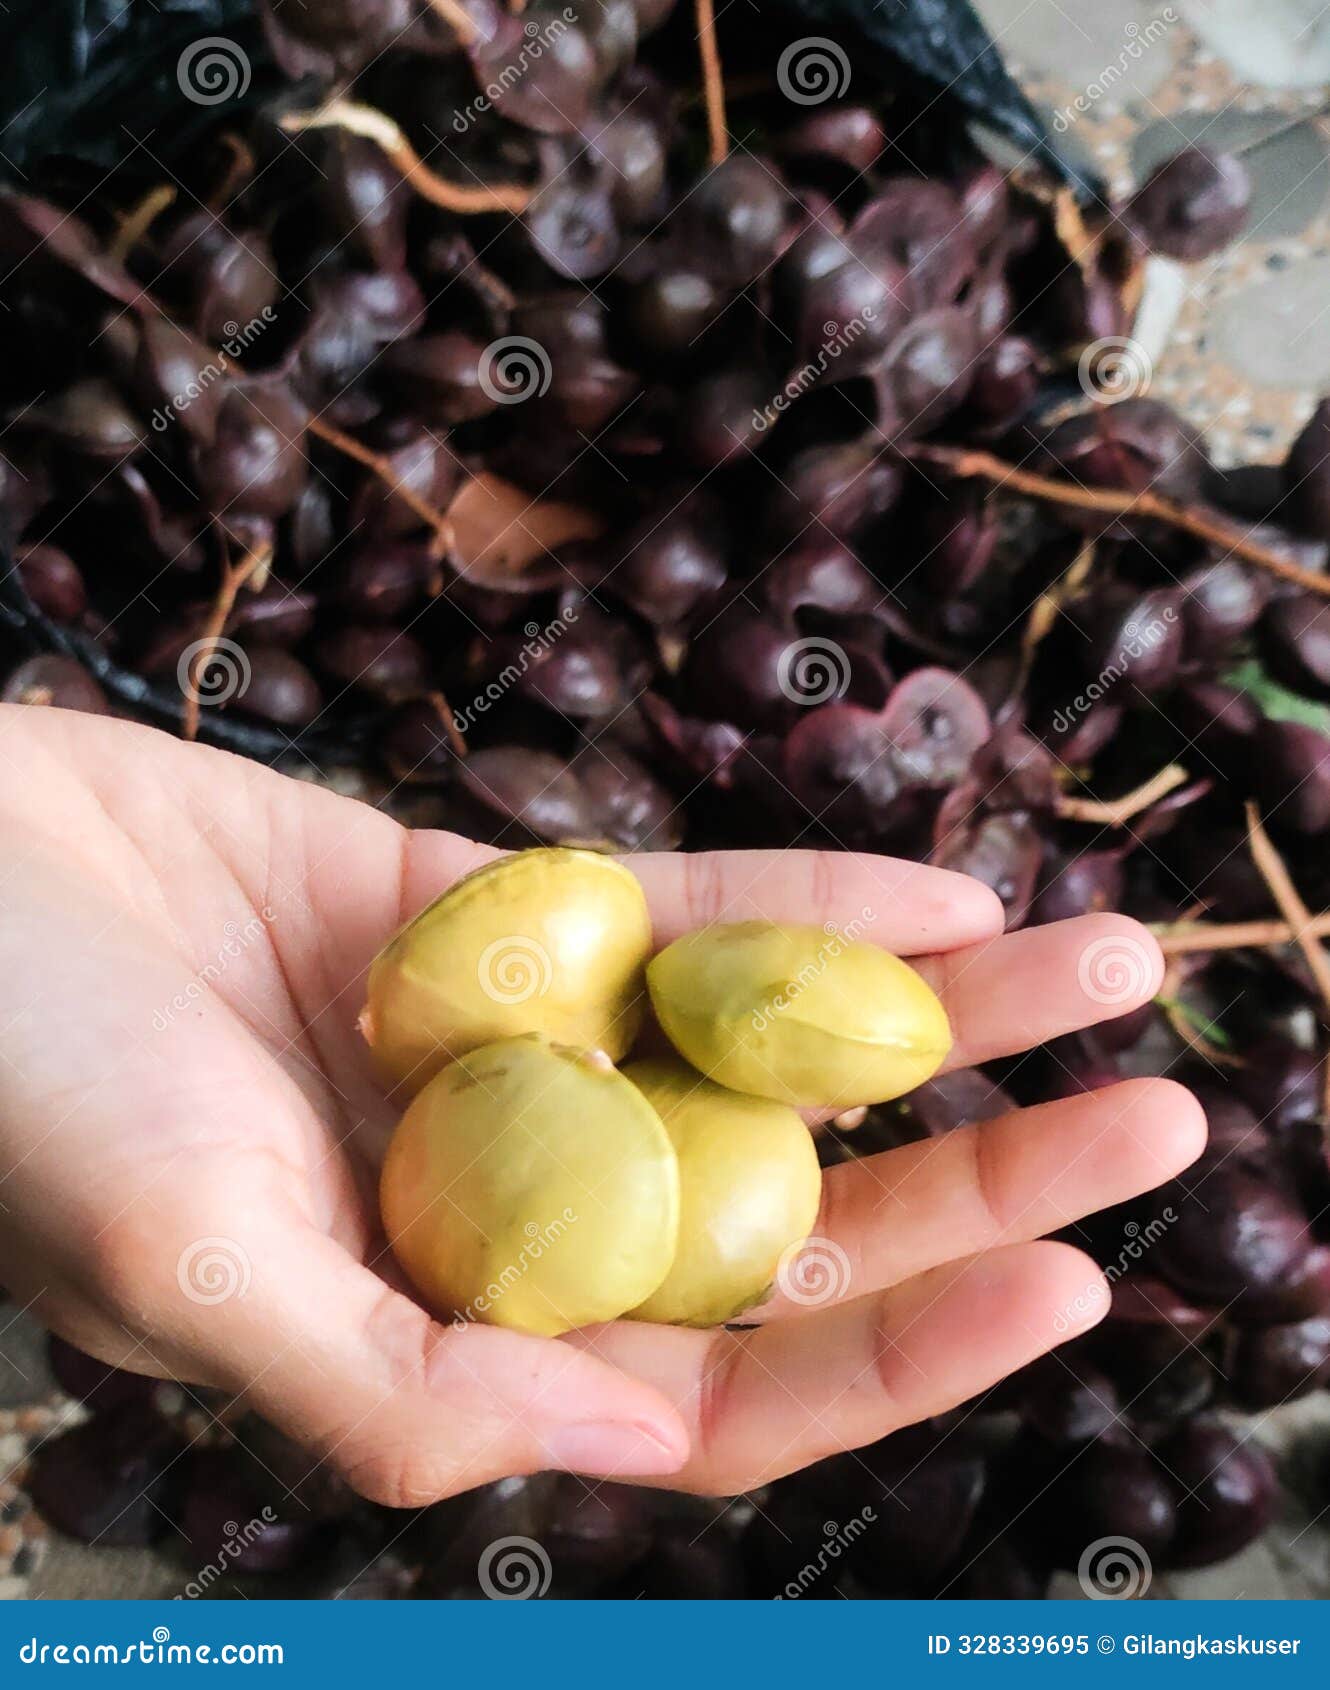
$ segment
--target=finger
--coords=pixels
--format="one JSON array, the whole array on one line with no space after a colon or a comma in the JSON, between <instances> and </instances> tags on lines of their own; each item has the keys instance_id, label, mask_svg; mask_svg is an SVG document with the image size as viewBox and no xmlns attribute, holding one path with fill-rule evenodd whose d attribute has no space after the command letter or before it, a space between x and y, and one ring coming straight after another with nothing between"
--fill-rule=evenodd
<instances>
[{"instance_id":1,"label":"finger","mask_svg":"<svg viewBox=\"0 0 1330 1690\"><path fill-rule=\"evenodd\" d=\"M195 1311L194 1339L226 1386L336 1469L363 1495L390 1506L415 1507L500 1477L552 1468L626 1479L669 1474L687 1458L687 1439L676 1411L649 1384L625 1377L599 1358L561 1344L490 1326L433 1322L413 1300L390 1288L323 1234L295 1227L245 1254L253 1278L245 1293Z\"/></svg>"},{"instance_id":2,"label":"finger","mask_svg":"<svg viewBox=\"0 0 1330 1690\"><path fill-rule=\"evenodd\" d=\"M1207 1126L1199 1103L1185 1088L1165 1079L1141 1079L1121 1083L1092 1094L1053 1102L830 1169L824 1175L822 1208L810 1244L779 1273L775 1297L753 1316L763 1321L806 1313L810 1294L825 1293L821 1306L882 1290L930 1268L998 1246L1036 1239L1078 1219L1159 1186L1191 1164L1204 1148Z\"/></svg>"},{"instance_id":3,"label":"finger","mask_svg":"<svg viewBox=\"0 0 1330 1690\"><path fill-rule=\"evenodd\" d=\"M1119 915L1092 914L1013 933L913 964L943 998L955 1038L945 1066L949 1070L1015 1054L1064 1034L1123 1016L1154 998L1163 979L1164 962L1156 940L1143 925Z\"/></svg>"},{"instance_id":4,"label":"finger","mask_svg":"<svg viewBox=\"0 0 1330 1690\"><path fill-rule=\"evenodd\" d=\"M842 931L853 925L855 936L907 956L970 944L1002 932L1003 910L995 894L975 878L951 871L871 854L812 850L637 853L624 859L647 891L657 946L706 924L763 918L817 924L832 922Z\"/></svg>"},{"instance_id":5,"label":"finger","mask_svg":"<svg viewBox=\"0 0 1330 1690\"><path fill-rule=\"evenodd\" d=\"M1005 1247L973 1260L932 1270L892 1290L818 1313L742 1332L700 1333L624 1322L570 1339L656 1387L676 1404L689 1433L693 1454L669 1486L734 1495L830 1455L862 1446L918 1420L948 1410L1097 1322L1109 1303L1107 1287L1097 1267L1085 1255L1061 1243L1041 1242Z\"/></svg>"}]
</instances>

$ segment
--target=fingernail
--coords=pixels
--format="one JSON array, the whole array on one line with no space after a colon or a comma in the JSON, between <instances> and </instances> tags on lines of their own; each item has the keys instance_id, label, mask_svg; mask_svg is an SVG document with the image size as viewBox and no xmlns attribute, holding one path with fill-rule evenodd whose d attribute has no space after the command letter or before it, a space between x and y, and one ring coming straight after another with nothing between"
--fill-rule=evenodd
<instances>
[{"instance_id":1,"label":"fingernail","mask_svg":"<svg viewBox=\"0 0 1330 1690\"><path fill-rule=\"evenodd\" d=\"M563 1470L605 1477L623 1477L661 1475L678 1471L687 1457L687 1449L656 1430L630 1423L616 1422L583 1422L553 1428L546 1436L545 1447L551 1466Z\"/></svg>"}]
</instances>

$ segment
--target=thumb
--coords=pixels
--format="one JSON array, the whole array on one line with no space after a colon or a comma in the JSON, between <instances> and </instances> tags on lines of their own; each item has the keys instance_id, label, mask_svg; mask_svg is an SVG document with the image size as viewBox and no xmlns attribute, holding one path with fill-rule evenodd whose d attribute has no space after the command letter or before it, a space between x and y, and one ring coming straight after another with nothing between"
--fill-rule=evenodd
<instances>
[{"instance_id":1,"label":"thumb","mask_svg":"<svg viewBox=\"0 0 1330 1690\"><path fill-rule=\"evenodd\" d=\"M417 1507L499 1477L552 1468L626 1479L674 1473L689 1457L688 1437L678 1413L656 1389L569 1345L493 1327L435 1322L407 1296L391 1288L321 1232L299 1228L264 1250L247 1293L199 1314L218 1317L209 1344L214 1368L260 1413L329 1462L365 1497L390 1506Z\"/></svg>"}]
</instances>

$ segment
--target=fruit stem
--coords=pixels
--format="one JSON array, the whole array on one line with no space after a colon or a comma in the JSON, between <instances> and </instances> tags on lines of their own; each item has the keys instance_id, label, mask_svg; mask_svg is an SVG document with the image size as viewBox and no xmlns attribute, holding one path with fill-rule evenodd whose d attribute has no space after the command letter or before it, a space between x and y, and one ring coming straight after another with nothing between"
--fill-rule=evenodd
<instances>
[{"instance_id":1,"label":"fruit stem","mask_svg":"<svg viewBox=\"0 0 1330 1690\"><path fill-rule=\"evenodd\" d=\"M1330 937L1330 911L1310 918L1298 925L1276 920L1256 920L1239 923L1213 923L1198 921L1152 924L1151 929L1166 957L1213 950L1271 948L1299 941L1299 935L1315 938Z\"/></svg>"},{"instance_id":2,"label":"fruit stem","mask_svg":"<svg viewBox=\"0 0 1330 1690\"><path fill-rule=\"evenodd\" d=\"M117 262L123 263L159 216L173 204L177 196L177 189L169 184L161 184L146 194L142 200L125 214L114 237L107 247L108 256Z\"/></svg>"},{"instance_id":3,"label":"fruit stem","mask_svg":"<svg viewBox=\"0 0 1330 1690\"><path fill-rule=\"evenodd\" d=\"M310 111L289 114L281 120L281 128L296 134L310 128L338 127L376 143L417 193L432 203L457 214L520 213L530 204L532 190L514 183L468 186L452 183L431 171L400 127L388 114L364 103L336 97L322 106Z\"/></svg>"},{"instance_id":4,"label":"fruit stem","mask_svg":"<svg viewBox=\"0 0 1330 1690\"><path fill-rule=\"evenodd\" d=\"M1289 924L1322 1000L1324 1024L1330 1025L1330 959L1319 939L1310 932L1311 913L1304 902L1282 857L1264 829L1256 803L1249 799L1245 806L1249 847L1254 862L1282 914ZM1330 1063L1326 1063L1323 1075L1323 1113L1330 1117Z\"/></svg>"},{"instance_id":5,"label":"fruit stem","mask_svg":"<svg viewBox=\"0 0 1330 1690\"><path fill-rule=\"evenodd\" d=\"M1170 764L1159 771L1141 786L1117 799L1106 801L1063 795L1057 800L1057 812L1061 818L1072 821L1116 827L1123 827L1138 814L1188 780L1187 770L1178 764Z\"/></svg>"},{"instance_id":6,"label":"fruit stem","mask_svg":"<svg viewBox=\"0 0 1330 1690\"><path fill-rule=\"evenodd\" d=\"M714 166L723 162L728 154L728 138L723 74L716 33L714 0L695 0L695 16L703 77L709 140L710 163Z\"/></svg>"},{"instance_id":7,"label":"fruit stem","mask_svg":"<svg viewBox=\"0 0 1330 1690\"><path fill-rule=\"evenodd\" d=\"M247 584L253 582L257 587L266 581L273 555L272 543L266 542L249 551L238 564L232 565L226 555L226 540L223 534L222 541L224 561L221 581L188 671L182 722L182 737L190 742L197 737L200 705L199 680L208 667L240 591Z\"/></svg>"},{"instance_id":8,"label":"fruit stem","mask_svg":"<svg viewBox=\"0 0 1330 1690\"><path fill-rule=\"evenodd\" d=\"M448 23L454 29L459 45L466 46L475 41L477 34L476 26L469 15L457 0L426 0L429 5L441 19Z\"/></svg>"},{"instance_id":9,"label":"fruit stem","mask_svg":"<svg viewBox=\"0 0 1330 1690\"><path fill-rule=\"evenodd\" d=\"M1297 565L1227 524L1149 490L1133 492L1114 489L1088 488L1027 471L988 452L941 445L917 444L895 450L908 461L932 464L958 477L983 479L1004 488L1048 502L1116 516L1132 514L1162 521L1291 583L1322 596L1330 597L1330 577Z\"/></svg>"},{"instance_id":10,"label":"fruit stem","mask_svg":"<svg viewBox=\"0 0 1330 1690\"><path fill-rule=\"evenodd\" d=\"M434 530L440 553L451 553L455 544L454 530L447 518L401 480L394 472L389 460L320 418L310 417L307 424L309 431L336 449L368 468L427 525Z\"/></svg>"}]
</instances>

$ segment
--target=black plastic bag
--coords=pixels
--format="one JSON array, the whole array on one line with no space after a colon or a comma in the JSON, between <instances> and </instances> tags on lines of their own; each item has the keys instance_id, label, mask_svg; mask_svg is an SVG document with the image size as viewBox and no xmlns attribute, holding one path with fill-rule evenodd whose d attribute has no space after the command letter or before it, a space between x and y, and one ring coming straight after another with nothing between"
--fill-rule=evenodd
<instances>
[{"instance_id":1,"label":"black plastic bag","mask_svg":"<svg viewBox=\"0 0 1330 1690\"><path fill-rule=\"evenodd\" d=\"M21 182L39 159L64 154L110 170L144 146L159 158L176 154L216 119L212 104L186 97L181 76L204 74L197 86L208 92L206 69L198 64L198 51L210 36L237 50L236 75L247 83L244 99L255 99L277 83L251 0L11 0L0 14L0 171ZM235 112L235 95L230 96L228 110Z\"/></svg>"},{"instance_id":2,"label":"black plastic bag","mask_svg":"<svg viewBox=\"0 0 1330 1690\"><path fill-rule=\"evenodd\" d=\"M220 37L217 75L224 75L229 49L245 91L229 86L226 105L233 115L237 99L255 100L281 84L251 0L12 0L0 13L0 51L6 68L0 89L0 172L21 179L42 156L69 155L110 170L144 148L161 159L177 153L207 127L215 114L210 103L186 97L181 78L199 76L198 53L209 37ZM824 31L885 84L892 80L892 60L899 61L1021 150L1084 192L1094 192L1061 157L1041 119L1007 71L997 48L967 0L778 0L778 9Z\"/></svg>"}]
</instances>

